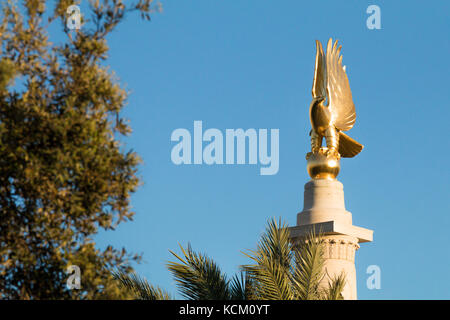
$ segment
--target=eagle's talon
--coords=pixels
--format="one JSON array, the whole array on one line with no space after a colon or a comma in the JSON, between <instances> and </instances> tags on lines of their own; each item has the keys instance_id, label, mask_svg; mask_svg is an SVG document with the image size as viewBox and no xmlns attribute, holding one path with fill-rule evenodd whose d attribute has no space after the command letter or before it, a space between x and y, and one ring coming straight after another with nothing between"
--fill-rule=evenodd
<instances>
[{"instance_id":1,"label":"eagle's talon","mask_svg":"<svg viewBox=\"0 0 450 320\"><path fill-rule=\"evenodd\" d=\"M332 147L333 148L328 149L326 153L327 156L330 157L339 157L339 154L336 148Z\"/></svg>"}]
</instances>

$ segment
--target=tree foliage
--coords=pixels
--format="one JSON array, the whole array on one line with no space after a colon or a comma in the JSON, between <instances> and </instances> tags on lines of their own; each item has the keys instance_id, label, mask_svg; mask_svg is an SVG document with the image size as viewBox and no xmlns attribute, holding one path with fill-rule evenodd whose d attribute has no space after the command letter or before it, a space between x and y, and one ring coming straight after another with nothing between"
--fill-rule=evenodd
<instances>
[{"instance_id":1,"label":"tree foliage","mask_svg":"<svg viewBox=\"0 0 450 320\"><path fill-rule=\"evenodd\" d=\"M155 8L150 0L140 0L136 2L115 0L89 0L90 12L83 13L81 30L69 30L66 25L67 7L75 3L71 0L46 1L42 0L25 0L18 4L14 1L8 1L2 5L0 19L0 288L0 299L124 298L130 296L119 289L109 270L116 267L127 275L131 270L130 261L139 261L140 256L109 246L104 250L96 249L93 237L100 229L113 230L119 223L132 219L133 214L128 200L139 184L136 172L139 159L136 153L124 150L118 139L119 135L127 135L131 130L120 115L128 95L105 65L108 52L107 37L130 12L138 12L146 19ZM68 290L66 268L72 264L81 267L81 290ZM63 31L64 39L54 43L50 42L48 30L51 24L58 24Z\"/></svg>"}]
</instances>

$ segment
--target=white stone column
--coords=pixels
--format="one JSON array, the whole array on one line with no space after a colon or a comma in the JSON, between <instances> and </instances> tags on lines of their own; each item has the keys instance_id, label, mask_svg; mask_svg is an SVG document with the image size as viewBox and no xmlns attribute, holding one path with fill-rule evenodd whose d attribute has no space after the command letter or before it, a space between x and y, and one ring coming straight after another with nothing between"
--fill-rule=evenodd
<instances>
[{"instance_id":1,"label":"white stone column","mask_svg":"<svg viewBox=\"0 0 450 320\"><path fill-rule=\"evenodd\" d=\"M348 300L357 299L355 259L355 253L360 243L373 241L373 231L352 225L352 214L345 209L344 194L342 182L332 179L314 179L305 184L304 201L303 211L297 214L297 226L290 228L291 233L291 237L294 243L304 241L305 237L313 230L316 234L322 232L325 243L325 262L324 269L326 276L323 280L323 285L327 285L329 278L336 276L343 272L346 274L346 284L343 293L343 297Z\"/></svg>"}]
</instances>

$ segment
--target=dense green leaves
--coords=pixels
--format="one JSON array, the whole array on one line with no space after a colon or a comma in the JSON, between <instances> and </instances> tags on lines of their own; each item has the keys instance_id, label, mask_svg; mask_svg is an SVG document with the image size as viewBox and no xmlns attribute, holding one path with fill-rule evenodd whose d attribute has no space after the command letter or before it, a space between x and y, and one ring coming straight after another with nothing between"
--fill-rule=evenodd
<instances>
[{"instance_id":1,"label":"dense green leaves","mask_svg":"<svg viewBox=\"0 0 450 320\"><path fill-rule=\"evenodd\" d=\"M128 98L112 72L103 66L108 50L106 37L123 19L126 13L134 11L144 14L151 13L151 0L142 0L126 6L122 0L91 1L91 12L85 12L82 29L71 31L66 28L66 8L74 2L62 0L55 2L41 0L22 1L19 8L13 0L3 4L0 19L0 292L0 298L29 299L96 298L122 298L130 296L119 289L108 270L115 267L125 274L130 272L130 261L139 261L140 256L128 254L126 250L109 247L104 250L96 249L93 237L100 229L112 230L121 222L132 219L134 213L130 210L129 199L140 183L136 173L139 158L133 151L124 151L117 137L131 131L119 114ZM66 268L72 264L81 267L81 290L68 290ZM49 23L60 21L66 38L58 43L50 43L48 31ZM96 18L88 20L91 15Z\"/></svg>"}]
</instances>

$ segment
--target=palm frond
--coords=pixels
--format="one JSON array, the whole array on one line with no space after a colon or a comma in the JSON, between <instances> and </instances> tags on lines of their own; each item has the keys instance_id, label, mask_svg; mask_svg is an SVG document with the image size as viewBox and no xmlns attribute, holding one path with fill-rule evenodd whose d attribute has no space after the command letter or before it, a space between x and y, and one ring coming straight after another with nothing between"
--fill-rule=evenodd
<instances>
[{"instance_id":1,"label":"palm frond","mask_svg":"<svg viewBox=\"0 0 450 320\"><path fill-rule=\"evenodd\" d=\"M118 281L120 287L125 288L131 292L135 295L136 299L145 300L170 300L171 298L169 294L164 290L158 287L156 287L148 283L146 279L139 277L135 272L128 274L121 271L115 271L117 272L112 272L113 278Z\"/></svg>"},{"instance_id":2,"label":"palm frond","mask_svg":"<svg viewBox=\"0 0 450 320\"><path fill-rule=\"evenodd\" d=\"M346 283L346 277L344 272L343 272L338 276L336 276L328 281L328 288L325 290L324 295L324 299L329 300L342 300L344 299L342 295L342 293Z\"/></svg>"},{"instance_id":3,"label":"palm frond","mask_svg":"<svg viewBox=\"0 0 450 320\"><path fill-rule=\"evenodd\" d=\"M175 262L168 261L167 266L173 275L181 294L188 299L197 300L227 300L230 298L229 283L226 277L214 261L205 255L194 252L189 243L186 249L179 245L183 254L183 258L172 251L170 251L174 257L179 260Z\"/></svg>"},{"instance_id":4,"label":"palm frond","mask_svg":"<svg viewBox=\"0 0 450 320\"><path fill-rule=\"evenodd\" d=\"M292 279L296 293L297 299L304 300L313 300L320 299L320 283L324 276L323 270L324 262L324 245L321 239L321 234L317 235L313 232L311 232L305 241L294 249L295 253L295 265Z\"/></svg>"},{"instance_id":5,"label":"palm frond","mask_svg":"<svg viewBox=\"0 0 450 320\"><path fill-rule=\"evenodd\" d=\"M243 270L240 273L235 275L229 283L230 297L231 300L250 300L254 297L253 286L252 281L248 273Z\"/></svg>"},{"instance_id":6,"label":"palm frond","mask_svg":"<svg viewBox=\"0 0 450 320\"><path fill-rule=\"evenodd\" d=\"M255 291L255 298L265 300L289 300L293 298L290 277L290 271L292 258L291 245L289 238L289 231L287 227L281 220L277 223L275 219L271 219L268 223L266 231L262 236L256 250L249 253L243 253L256 263L242 267L249 275L253 282L253 286Z\"/></svg>"},{"instance_id":7,"label":"palm frond","mask_svg":"<svg viewBox=\"0 0 450 320\"><path fill-rule=\"evenodd\" d=\"M252 260L253 264L241 266L241 273L236 275L230 281L222 272L215 262L206 255L194 252L189 243L186 249L180 245L182 256L170 251L177 261L169 261L166 265L174 277L181 295L188 299L197 300L254 300L288 300L295 299L304 300L323 299L336 300L343 299L342 292L346 282L345 273L328 280L328 286L324 287L324 267L325 263L324 254L325 247L321 232L317 236L313 231L299 244L293 245L290 240L290 232L286 224L271 218L255 250L244 254ZM165 291L148 283L145 279L141 278L134 273L129 274L123 271L113 272L114 278L119 281L121 286L134 293L138 299L155 300L170 299L170 295Z\"/></svg>"}]
</instances>

